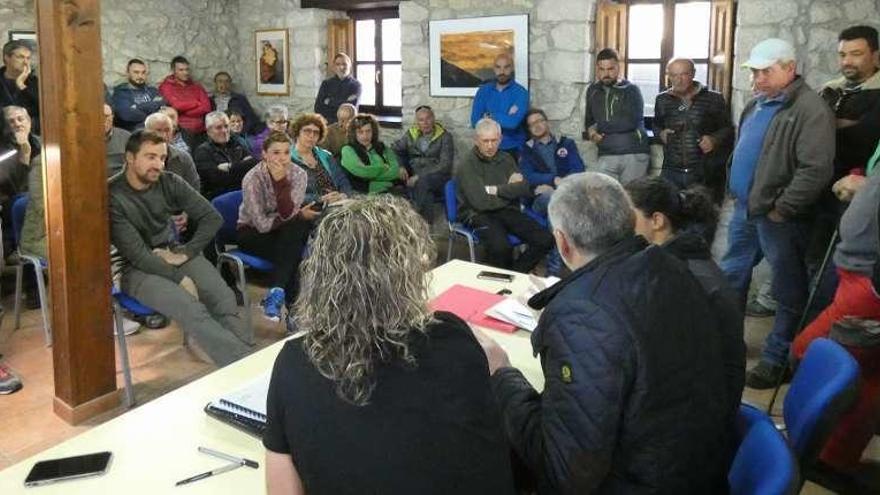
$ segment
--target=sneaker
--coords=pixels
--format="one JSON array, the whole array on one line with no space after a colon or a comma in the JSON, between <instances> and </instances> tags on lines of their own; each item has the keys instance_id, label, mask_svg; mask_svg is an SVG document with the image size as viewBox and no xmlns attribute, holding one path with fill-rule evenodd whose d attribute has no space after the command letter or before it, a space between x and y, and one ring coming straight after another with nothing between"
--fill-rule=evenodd
<instances>
[{"instance_id":1,"label":"sneaker","mask_svg":"<svg viewBox=\"0 0 880 495\"><path fill-rule=\"evenodd\" d=\"M760 390L770 389L775 387L779 378L780 373L784 373L783 382L790 381L791 376L788 368L781 365L777 365L763 361L759 361L759 363L747 372L745 383L749 388Z\"/></svg>"},{"instance_id":2,"label":"sneaker","mask_svg":"<svg viewBox=\"0 0 880 495\"><path fill-rule=\"evenodd\" d=\"M748 303L745 309L745 315L751 317L757 317L761 318L766 317L771 317L775 315L775 309L765 307L755 299L751 299Z\"/></svg>"},{"instance_id":3,"label":"sneaker","mask_svg":"<svg viewBox=\"0 0 880 495\"><path fill-rule=\"evenodd\" d=\"M23 385L21 381L9 368L4 365L0 364L0 395L4 395L13 393L21 389Z\"/></svg>"},{"instance_id":4,"label":"sneaker","mask_svg":"<svg viewBox=\"0 0 880 495\"><path fill-rule=\"evenodd\" d=\"M134 321L123 316L122 320L123 332L125 336L128 336L138 332L141 324L136 321ZM118 329L114 327L114 335L118 335Z\"/></svg>"},{"instance_id":5,"label":"sneaker","mask_svg":"<svg viewBox=\"0 0 880 495\"><path fill-rule=\"evenodd\" d=\"M274 322L279 322L281 318L282 310L285 300L285 293L283 288L277 287L273 287L267 292L266 297L262 300L261 305L263 308L264 317Z\"/></svg>"}]
</instances>

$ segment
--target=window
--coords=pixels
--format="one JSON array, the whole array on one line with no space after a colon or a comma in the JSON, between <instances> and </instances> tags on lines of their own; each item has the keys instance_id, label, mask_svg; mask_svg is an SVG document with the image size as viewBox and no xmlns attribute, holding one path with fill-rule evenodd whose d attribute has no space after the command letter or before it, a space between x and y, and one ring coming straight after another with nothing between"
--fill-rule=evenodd
<instances>
[{"instance_id":1,"label":"window","mask_svg":"<svg viewBox=\"0 0 880 495\"><path fill-rule=\"evenodd\" d=\"M400 116L402 104L401 28L398 9L349 13L354 20L355 53L353 59L355 76L362 85L360 104L360 111L386 116Z\"/></svg>"},{"instance_id":2,"label":"window","mask_svg":"<svg viewBox=\"0 0 880 495\"><path fill-rule=\"evenodd\" d=\"M732 71L732 22L733 0L632 0L614 3L603 0L599 7L597 26L597 50L607 47L615 48L621 56L624 63L623 74L628 80L639 87L644 98L646 116L654 116L654 98L666 87L665 67L669 60L679 57L693 59L696 70L695 79L722 93L729 98L730 78Z\"/></svg>"}]
</instances>

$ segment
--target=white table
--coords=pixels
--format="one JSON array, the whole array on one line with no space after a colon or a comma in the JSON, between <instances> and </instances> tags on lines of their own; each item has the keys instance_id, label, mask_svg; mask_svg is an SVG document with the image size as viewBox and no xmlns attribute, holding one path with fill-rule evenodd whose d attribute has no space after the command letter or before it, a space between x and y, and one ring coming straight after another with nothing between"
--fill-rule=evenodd
<instances>
[{"instance_id":1,"label":"white table","mask_svg":"<svg viewBox=\"0 0 880 495\"><path fill-rule=\"evenodd\" d=\"M174 493L211 494L234 493L265 494L264 449L259 440L208 416L202 411L205 404L222 394L245 384L271 368L284 342L278 342L241 360L10 467L0 472L0 494L117 494L122 495ZM34 463L43 460L106 451L114 453L110 468L104 476L25 489L23 481ZM475 275L486 266L455 260L432 271L431 296L435 296L455 283L494 292L507 287L515 294L525 291L529 283L525 275L516 274L513 283L506 283L478 280ZM513 364L523 370L529 381L539 388L544 386L539 361L532 356L528 332L509 334L488 330L509 353ZM198 452L198 446L209 447L229 454L259 461L260 469L242 468L177 488L175 482L222 465L227 462Z\"/></svg>"}]
</instances>

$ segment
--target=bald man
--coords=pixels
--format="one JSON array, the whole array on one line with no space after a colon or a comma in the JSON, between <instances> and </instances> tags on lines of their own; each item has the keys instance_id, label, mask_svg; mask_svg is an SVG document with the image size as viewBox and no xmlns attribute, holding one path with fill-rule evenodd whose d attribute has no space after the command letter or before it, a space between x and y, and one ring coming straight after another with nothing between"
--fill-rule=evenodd
<instances>
[{"instance_id":1,"label":"bald man","mask_svg":"<svg viewBox=\"0 0 880 495\"><path fill-rule=\"evenodd\" d=\"M501 126L502 134L500 149L515 154L526 141L526 132L523 126L524 118L529 106L529 91L515 81L513 56L508 53L502 53L495 58L493 67L495 78L479 87L473 102L471 117L471 126L475 127L482 118L489 118L495 121Z\"/></svg>"}]
</instances>

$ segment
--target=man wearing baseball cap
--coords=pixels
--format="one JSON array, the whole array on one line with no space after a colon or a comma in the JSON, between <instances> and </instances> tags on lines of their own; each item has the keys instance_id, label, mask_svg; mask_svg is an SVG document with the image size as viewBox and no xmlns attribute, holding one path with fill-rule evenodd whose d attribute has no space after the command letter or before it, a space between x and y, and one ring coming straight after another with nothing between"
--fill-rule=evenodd
<instances>
[{"instance_id":1,"label":"man wearing baseball cap","mask_svg":"<svg viewBox=\"0 0 880 495\"><path fill-rule=\"evenodd\" d=\"M817 199L832 178L835 149L834 116L826 104L796 72L796 55L793 45L781 39L767 39L755 45L743 67L751 70L755 95L745 106L740 121L739 134L732 157L728 187L735 201L734 213L729 226L728 249L720 265L732 286L738 291L744 308L753 268L765 255L771 267L773 294L778 303L774 325L766 340L760 363L747 372L746 385L756 389L772 388L778 376L785 371L789 348L807 299L808 278L804 260L809 225Z\"/></svg>"}]
</instances>

